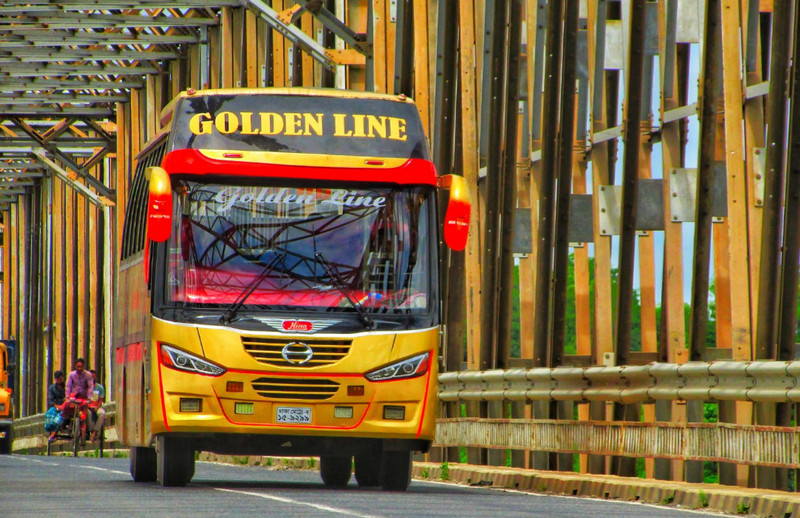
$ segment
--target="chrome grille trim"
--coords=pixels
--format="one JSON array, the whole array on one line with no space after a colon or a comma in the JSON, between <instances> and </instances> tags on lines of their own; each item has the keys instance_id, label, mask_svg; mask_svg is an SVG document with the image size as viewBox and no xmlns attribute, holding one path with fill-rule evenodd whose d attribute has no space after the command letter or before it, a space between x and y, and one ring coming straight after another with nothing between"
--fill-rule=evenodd
<instances>
[{"instance_id":1,"label":"chrome grille trim","mask_svg":"<svg viewBox=\"0 0 800 518\"><path fill-rule=\"evenodd\" d=\"M242 343L245 351L252 357L261 364L282 367L299 367L303 368L330 365L335 363L346 357L350 350L352 340L345 339L312 338L305 336L294 339L287 337L274 337L242 336ZM307 344L313 351L313 358L302 365L286 361L282 354L284 347L293 342L301 342Z\"/></svg>"}]
</instances>

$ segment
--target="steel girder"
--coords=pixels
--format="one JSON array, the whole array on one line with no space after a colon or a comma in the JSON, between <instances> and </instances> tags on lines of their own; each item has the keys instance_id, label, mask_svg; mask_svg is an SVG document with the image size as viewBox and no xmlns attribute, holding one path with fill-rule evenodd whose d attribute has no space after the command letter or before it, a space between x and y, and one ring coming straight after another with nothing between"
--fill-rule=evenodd
<instances>
[{"instance_id":1,"label":"steel girder","mask_svg":"<svg viewBox=\"0 0 800 518\"><path fill-rule=\"evenodd\" d=\"M115 130L107 131L102 125L113 120L118 102L126 102L131 88L143 88L145 76L165 70L169 62L179 58L187 45L204 44L208 27L219 24L219 10L224 7L243 7L252 10L270 26L329 69L334 69L344 58L309 37L293 24L305 10L359 53L369 56L372 50L368 35L353 31L316 0L300 0L293 8L279 13L262 0L121 0L6 0L0 8L0 210L30 190L30 183L52 173L69 182L94 203L113 204L115 191L88 173L115 147Z\"/></svg>"}]
</instances>

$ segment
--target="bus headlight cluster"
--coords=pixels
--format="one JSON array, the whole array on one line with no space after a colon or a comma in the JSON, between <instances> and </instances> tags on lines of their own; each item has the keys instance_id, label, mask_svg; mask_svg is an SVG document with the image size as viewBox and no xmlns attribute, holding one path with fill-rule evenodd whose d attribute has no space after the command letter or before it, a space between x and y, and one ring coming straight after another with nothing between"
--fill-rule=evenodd
<instances>
[{"instance_id":1,"label":"bus headlight cluster","mask_svg":"<svg viewBox=\"0 0 800 518\"><path fill-rule=\"evenodd\" d=\"M221 376L226 370L206 360L180 350L161 343L160 348L160 355L162 364L173 369L213 376Z\"/></svg>"},{"instance_id":2,"label":"bus headlight cluster","mask_svg":"<svg viewBox=\"0 0 800 518\"><path fill-rule=\"evenodd\" d=\"M365 374L366 378L371 381L384 381L417 377L426 373L429 365L430 352L422 354L400 361Z\"/></svg>"}]
</instances>

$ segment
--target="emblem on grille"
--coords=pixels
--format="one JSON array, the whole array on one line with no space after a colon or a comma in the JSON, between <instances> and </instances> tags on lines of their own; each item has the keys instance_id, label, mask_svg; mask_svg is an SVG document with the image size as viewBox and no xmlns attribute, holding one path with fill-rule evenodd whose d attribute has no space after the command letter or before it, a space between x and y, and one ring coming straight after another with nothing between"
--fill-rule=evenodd
<instances>
[{"instance_id":1,"label":"emblem on grille","mask_svg":"<svg viewBox=\"0 0 800 518\"><path fill-rule=\"evenodd\" d=\"M283 330L288 331L307 332L311 332L313 329L313 323L309 321L291 320L286 320L282 322L282 326Z\"/></svg>"},{"instance_id":2,"label":"emblem on grille","mask_svg":"<svg viewBox=\"0 0 800 518\"><path fill-rule=\"evenodd\" d=\"M274 329L281 332L302 333L316 333L341 322L332 320L315 320L281 319L259 318L261 322Z\"/></svg>"},{"instance_id":3,"label":"emblem on grille","mask_svg":"<svg viewBox=\"0 0 800 518\"><path fill-rule=\"evenodd\" d=\"M304 364L311 360L314 354L312 349L308 344L301 342L291 342L284 347L281 352L281 356L289 363L300 365Z\"/></svg>"}]
</instances>

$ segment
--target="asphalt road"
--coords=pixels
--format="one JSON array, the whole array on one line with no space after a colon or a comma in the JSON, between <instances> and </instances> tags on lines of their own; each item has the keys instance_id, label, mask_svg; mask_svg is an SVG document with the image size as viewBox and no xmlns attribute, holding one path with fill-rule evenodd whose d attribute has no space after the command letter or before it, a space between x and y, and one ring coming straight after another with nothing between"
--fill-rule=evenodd
<instances>
[{"instance_id":1,"label":"asphalt road","mask_svg":"<svg viewBox=\"0 0 800 518\"><path fill-rule=\"evenodd\" d=\"M479 517L576 517L583 516L670 518L720 515L670 509L635 503L625 503L579 498L548 496L413 480L408 493L389 493L374 489L359 489L352 478L347 489L335 490L324 487L316 471L292 470L198 462L192 483L183 488L163 488L155 483L134 483L129 475L127 458L50 457L29 455L0 455L0 517L47 517L106 516L121 518L141 516L198 517L207 516L220 517L271 516L283 518L296 517L355 517L359 518L428 517L446 518Z\"/></svg>"}]
</instances>

